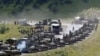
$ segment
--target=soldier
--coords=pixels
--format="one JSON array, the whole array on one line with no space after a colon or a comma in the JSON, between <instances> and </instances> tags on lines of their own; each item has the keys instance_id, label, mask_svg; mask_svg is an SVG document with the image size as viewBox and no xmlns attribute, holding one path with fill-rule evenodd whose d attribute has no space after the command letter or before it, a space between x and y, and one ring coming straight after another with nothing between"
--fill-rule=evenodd
<instances>
[{"instance_id":1,"label":"soldier","mask_svg":"<svg viewBox=\"0 0 100 56\"><path fill-rule=\"evenodd\" d=\"M3 40L0 40L0 46L3 45Z\"/></svg>"},{"instance_id":2,"label":"soldier","mask_svg":"<svg viewBox=\"0 0 100 56\"><path fill-rule=\"evenodd\" d=\"M47 25L47 20L43 20L43 25Z\"/></svg>"},{"instance_id":3,"label":"soldier","mask_svg":"<svg viewBox=\"0 0 100 56\"><path fill-rule=\"evenodd\" d=\"M73 27L73 32L74 30L74 25Z\"/></svg>"},{"instance_id":4,"label":"soldier","mask_svg":"<svg viewBox=\"0 0 100 56\"><path fill-rule=\"evenodd\" d=\"M96 24L95 30L97 30L98 26L98 24Z\"/></svg>"},{"instance_id":5,"label":"soldier","mask_svg":"<svg viewBox=\"0 0 100 56\"><path fill-rule=\"evenodd\" d=\"M96 24L95 30L97 30L99 22L99 21L100 20L96 19L95 18Z\"/></svg>"},{"instance_id":6,"label":"soldier","mask_svg":"<svg viewBox=\"0 0 100 56\"><path fill-rule=\"evenodd\" d=\"M72 37L72 33L73 32L69 31L69 37Z\"/></svg>"},{"instance_id":7,"label":"soldier","mask_svg":"<svg viewBox=\"0 0 100 56\"><path fill-rule=\"evenodd\" d=\"M14 21L14 25L17 25L17 23L18 22Z\"/></svg>"}]
</instances>

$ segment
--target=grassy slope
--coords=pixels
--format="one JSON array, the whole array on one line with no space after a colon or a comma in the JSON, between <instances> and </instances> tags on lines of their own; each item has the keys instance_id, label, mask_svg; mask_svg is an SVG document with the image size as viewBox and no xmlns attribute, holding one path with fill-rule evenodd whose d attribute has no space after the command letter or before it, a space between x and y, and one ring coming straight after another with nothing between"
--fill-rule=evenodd
<instances>
[{"instance_id":1,"label":"grassy slope","mask_svg":"<svg viewBox=\"0 0 100 56\"><path fill-rule=\"evenodd\" d=\"M22 35L17 31L19 31L18 27L20 27L18 25L8 24L5 26L7 27L11 30L8 31L4 34L0 34L0 41L1 39L4 40L10 38L17 37L21 37Z\"/></svg>"},{"instance_id":2,"label":"grassy slope","mask_svg":"<svg viewBox=\"0 0 100 56\"><path fill-rule=\"evenodd\" d=\"M25 56L100 56L100 55L99 51L100 53L100 47L99 49L100 45L100 26L99 24L98 30L94 32L91 36L84 40L80 42L76 43L73 45L68 46L61 48L56 49L43 52L40 52L32 54L22 55Z\"/></svg>"},{"instance_id":3,"label":"grassy slope","mask_svg":"<svg viewBox=\"0 0 100 56\"><path fill-rule=\"evenodd\" d=\"M53 14L52 12L47 9L47 5L49 4L44 4L43 7L42 5L40 9L36 9L36 10L31 8L31 6L25 7L31 10L29 11L23 11L23 12L18 14L18 16L15 16L15 17L10 14L11 10L13 9L11 4L11 7L7 8L5 6L5 8L0 10L0 15L1 13L0 18L0 19L5 18L13 18L11 19L16 18L14 19L19 18L25 18L32 19L36 19L40 18L38 19L42 18L40 19L49 17L52 18L66 18L67 19L69 17L73 17L77 15L77 13L78 13L84 10L91 8L91 7L100 8L100 2L99 4L100 0L89 0L87 1L89 2L85 3L81 0L73 0L73 3L69 5L68 4L66 5L58 5L58 11L60 11L56 14ZM5 15L7 16L2 16Z\"/></svg>"}]
</instances>

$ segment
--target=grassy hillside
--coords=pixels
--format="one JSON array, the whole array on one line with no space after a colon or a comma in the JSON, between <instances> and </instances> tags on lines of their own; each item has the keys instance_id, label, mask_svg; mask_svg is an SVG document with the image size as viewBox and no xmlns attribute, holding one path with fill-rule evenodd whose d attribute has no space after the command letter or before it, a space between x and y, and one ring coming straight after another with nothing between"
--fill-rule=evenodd
<instances>
[{"instance_id":1,"label":"grassy hillside","mask_svg":"<svg viewBox=\"0 0 100 56\"><path fill-rule=\"evenodd\" d=\"M77 13L78 13L84 10L91 8L99 8L100 6L100 0L0 0L0 19L5 18L3 19L7 19L10 18L8 19L18 18L16 19L21 18L36 19L41 19L50 17L51 18L64 18L73 17L77 15Z\"/></svg>"},{"instance_id":2,"label":"grassy hillside","mask_svg":"<svg viewBox=\"0 0 100 56\"><path fill-rule=\"evenodd\" d=\"M3 34L0 34L0 40L5 40L11 38L18 38L23 36L23 35L19 33L19 28L20 26L12 24L8 24L4 26L10 29ZM0 23L0 30L2 26Z\"/></svg>"}]
</instances>

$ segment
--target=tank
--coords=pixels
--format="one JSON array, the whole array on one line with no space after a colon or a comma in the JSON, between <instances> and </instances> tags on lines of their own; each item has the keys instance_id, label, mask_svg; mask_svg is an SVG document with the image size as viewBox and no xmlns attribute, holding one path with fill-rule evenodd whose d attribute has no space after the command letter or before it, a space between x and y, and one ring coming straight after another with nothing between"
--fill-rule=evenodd
<instances>
[{"instance_id":1,"label":"tank","mask_svg":"<svg viewBox=\"0 0 100 56\"><path fill-rule=\"evenodd\" d=\"M0 52L0 56L7 56L7 54L5 52L1 51Z\"/></svg>"},{"instance_id":2,"label":"tank","mask_svg":"<svg viewBox=\"0 0 100 56\"><path fill-rule=\"evenodd\" d=\"M48 50L48 46L45 44L37 44L36 47L37 50L38 48L38 51L44 51Z\"/></svg>"},{"instance_id":3,"label":"tank","mask_svg":"<svg viewBox=\"0 0 100 56\"><path fill-rule=\"evenodd\" d=\"M7 44L14 45L15 45L15 44L17 41L17 39L15 38L10 38L12 39L7 39L5 43Z\"/></svg>"},{"instance_id":4,"label":"tank","mask_svg":"<svg viewBox=\"0 0 100 56\"><path fill-rule=\"evenodd\" d=\"M33 45L29 47L29 51L27 52L31 53L38 52L38 50L35 45Z\"/></svg>"},{"instance_id":5,"label":"tank","mask_svg":"<svg viewBox=\"0 0 100 56\"><path fill-rule=\"evenodd\" d=\"M5 50L4 52L9 56L16 56L14 55L19 56L21 55L21 52L18 50Z\"/></svg>"},{"instance_id":6,"label":"tank","mask_svg":"<svg viewBox=\"0 0 100 56\"><path fill-rule=\"evenodd\" d=\"M53 42L51 42L48 44L49 48L49 49L53 49L57 48L57 44Z\"/></svg>"}]
</instances>

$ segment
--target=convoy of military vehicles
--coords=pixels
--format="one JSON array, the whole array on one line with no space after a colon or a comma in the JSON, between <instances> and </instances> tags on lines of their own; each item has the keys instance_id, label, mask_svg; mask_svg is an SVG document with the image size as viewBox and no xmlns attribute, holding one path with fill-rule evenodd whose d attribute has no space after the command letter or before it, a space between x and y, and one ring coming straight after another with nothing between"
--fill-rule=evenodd
<instances>
[{"instance_id":1,"label":"convoy of military vehicles","mask_svg":"<svg viewBox=\"0 0 100 56\"><path fill-rule=\"evenodd\" d=\"M41 21L40 21L33 26L35 27L32 27L28 30L21 29L18 31L22 34L27 35L20 39L13 38L9 39L8 38L5 42L1 40L0 43L0 56L15 56L13 55L19 56L23 53L32 53L37 52L44 51L57 48L60 47L64 47L65 45L69 45L81 40L88 36L92 31L92 30L96 30L97 27L99 22L98 23L98 19L86 19L80 18L80 19L73 21L72 25L73 24L82 24L82 27L81 27L77 30L74 30L74 27L73 28L74 31L72 32L73 31L69 31L69 34L65 33L67 34L63 34L63 30L64 32L62 24L63 23L59 20L54 20L48 19ZM15 21L15 25L17 24L21 24L19 22ZM30 26L26 23L24 25Z\"/></svg>"}]
</instances>

